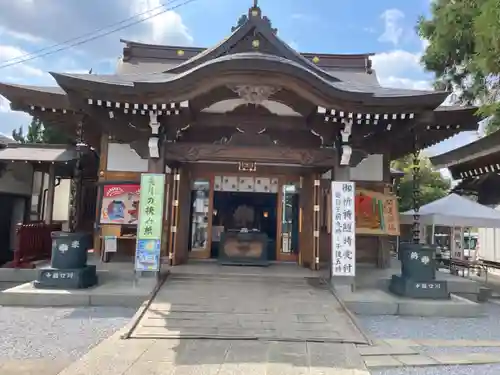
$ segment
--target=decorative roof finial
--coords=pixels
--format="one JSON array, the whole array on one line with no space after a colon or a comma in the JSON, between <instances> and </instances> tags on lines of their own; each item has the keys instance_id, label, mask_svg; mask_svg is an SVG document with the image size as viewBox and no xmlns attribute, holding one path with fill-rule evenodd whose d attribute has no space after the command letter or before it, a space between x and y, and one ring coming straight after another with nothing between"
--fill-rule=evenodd
<instances>
[{"instance_id":1,"label":"decorative roof finial","mask_svg":"<svg viewBox=\"0 0 500 375\"><path fill-rule=\"evenodd\" d=\"M254 0L254 3L253 8L258 8L258 0Z\"/></svg>"}]
</instances>

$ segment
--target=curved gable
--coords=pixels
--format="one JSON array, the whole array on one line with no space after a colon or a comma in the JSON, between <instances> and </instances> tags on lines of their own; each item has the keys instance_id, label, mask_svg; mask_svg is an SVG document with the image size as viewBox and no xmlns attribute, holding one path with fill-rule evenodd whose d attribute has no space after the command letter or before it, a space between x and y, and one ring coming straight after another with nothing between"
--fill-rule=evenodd
<instances>
[{"instance_id":1,"label":"curved gable","mask_svg":"<svg viewBox=\"0 0 500 375\"><path fill-rule=\"evenodd\" d=\"M330 81L339 81L339 79L331 75L290 47L276 35L277 30L272 28L270 20L266 17L262 17L261 11L259 7L254 7L249 9L248 17L242 18L241 26L233 28L233 32L229 37L212 48L207 49L181 64L166 71L169 73L183 73L211 60L226 55L230 55L248 52L258 52L276 56L292 61L310 70L321 77Z\"/></svg>"}]
</instances>

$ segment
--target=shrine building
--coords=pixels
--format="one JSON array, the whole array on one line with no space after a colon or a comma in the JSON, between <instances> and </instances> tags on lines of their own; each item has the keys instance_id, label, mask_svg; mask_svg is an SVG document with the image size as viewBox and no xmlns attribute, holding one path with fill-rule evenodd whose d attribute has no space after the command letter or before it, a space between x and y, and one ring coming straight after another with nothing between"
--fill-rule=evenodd
<instances>
[{"instance_id":1,"label":"shrine building","mask_svg":"<svg viewBox=\"0 0 500 375\"><path fill-rule=\"evenodd\" d=\"M497 206L500 202L500 196L498 187L500 183L500 131L495 132L466 145L436 156L431 158L431 163L437 168L448 168L453 178L461 181L454 188L454 192L462 195L475 196L478 203L491 206Z\"/></svg>"},{"instance_id":2,"label":"shrine building","mask_svg":"<svg viewBox=\"0 0 500 375\"><path fill-rule=\"evenodd\" d=\"M390 237L399 234L399 220L390 161L433 145L462 131L478 129L474 108L440 106L449 93L381 87L373 68L370 53L348 54L300 53L283 42L259 7L251 7L227 38L211 48L155 45L124 41L123 55L114 74L84 74L52 73L58 87L39 87L0 83L0 94L10 101L13 110L23 111L78 141L79 152L84 148L100 157L96 173L77 162L75 168L76 228L94 231L94 247L106 262L134 255L141 173L158 173L166 176L162 255L173 266L194 259L220 258L220 251L238 255L239 247L220 249L221 233L247 228L256 235L265 235L264 245L256 250L263 260L294 263L316 270L329 266L331 259L332 198L330 192L331 181L356 181L356 262L387 268L390 258ZM117 253L105 253L103 238L117 237ZM95 190L98 198L82 193L82 189Z\"/></svg>"}]
</instances>

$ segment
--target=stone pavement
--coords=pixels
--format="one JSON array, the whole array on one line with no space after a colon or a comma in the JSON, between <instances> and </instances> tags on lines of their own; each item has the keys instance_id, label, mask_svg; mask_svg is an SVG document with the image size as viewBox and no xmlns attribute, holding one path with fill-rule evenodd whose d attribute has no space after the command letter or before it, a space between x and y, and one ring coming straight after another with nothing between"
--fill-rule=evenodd
<instances>
[{"instance_id":1,"label":"stone pavement","mask_svg":"<svg viewBox=\"0 0 500 375\"><path fill-rule=\"evenodd\" d=\"M469 365L492 364L500 363L500 356L498 351L492 352L481 352L481 348L500 348L500 341L486 340L438 340L434 339L422 340L389 339L387 340L376 340L372 346L358 345L357 349L364 360L367 367L371 369L376 368L409 367L459 365ZM422 350L431 348L437 349L444 348L464 348L469 349L464 352L450 353L437 352ZM480 349L476 352L474 349Z\"/></svg>"},{"instance_id":2,"label":"stone pavement","mask_svg":"<svg viewBox=\"0 0 500 375\"><path fill-rule=\"evenodd\" d=\"M119 334L115 334L64 370L58 375L188 375L192 374L201 375L285 375L369 375L361 357L353 344L290 342L277 342L253 340L214 340L192 339L136 339L120 340Z\"/></svg>"},{"instance_id":3,"label":"stone pavement","mask_svg":"<svg viewBox=\"0 0 500 375\"><path fill-rule=\"evenodd\" d=\"M188 338L225 339L257 339L275 341L309 341L365 344L369 342L347 312L326 286L321 284L319 279L289 278L265 278L238 276L212 277L204 275L189 276L172 274L167 280L138 324L131 337L138 338Z\"/></svg>"},{"instance_id":4,"label":"stone pavement","mask_svg":"<svg viewBox=\"0 0 500 375\"><path fill-rule=\"evenodd\" d=\"M0 375L56 375L72 362L70 360L38 359L24 359L20 360L0 360Z\"/></svg>"}]
</instances>

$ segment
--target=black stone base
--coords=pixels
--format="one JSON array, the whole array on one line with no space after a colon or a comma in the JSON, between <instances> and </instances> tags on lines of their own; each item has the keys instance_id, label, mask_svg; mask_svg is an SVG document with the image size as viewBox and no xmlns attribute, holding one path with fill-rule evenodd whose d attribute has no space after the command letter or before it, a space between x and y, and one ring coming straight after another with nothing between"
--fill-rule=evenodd
<instances>
[{"instance_id":1,"label":"black stone base","mask_svg":"<svg viewBox=\"0 0 500 375\"><path fill-rule=\"evenodd\" d=\"M38 276L38 279L33 283L35 288L42 289L85 289L96 285L98 281L95 265L89 265L84 268L74 269L59 269L53 268L41 269Z\"/></svg>"},{"instance_id":2,"label":"black stone base","mask_svg":"<svg viewBox=\"0 0 500 375\"><path fill-rule=\"evenodd\" d=\"M449 299L450 297L447 288L447 282L434 280L426 281L416 281L405 278L398 275L393 275L389 287L390 292L403 297L427 299Z\"/></svg>"}]
</instances>

